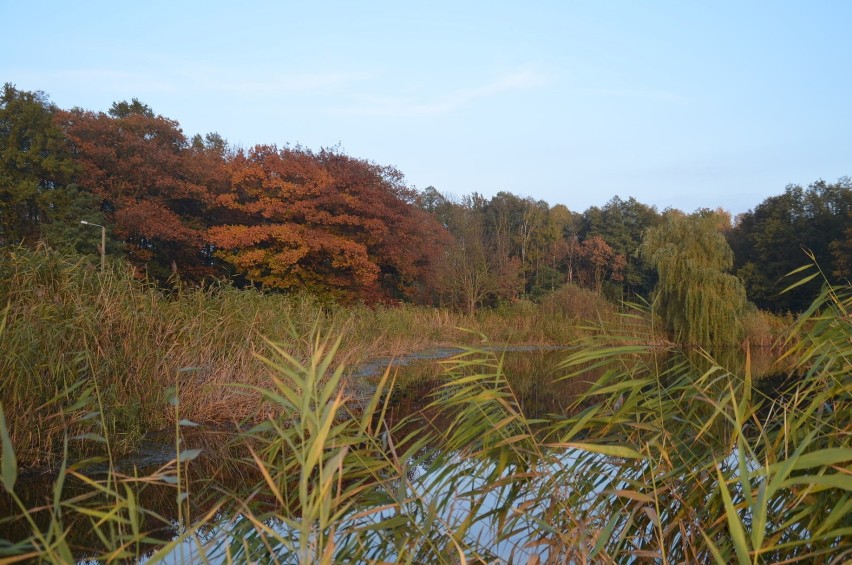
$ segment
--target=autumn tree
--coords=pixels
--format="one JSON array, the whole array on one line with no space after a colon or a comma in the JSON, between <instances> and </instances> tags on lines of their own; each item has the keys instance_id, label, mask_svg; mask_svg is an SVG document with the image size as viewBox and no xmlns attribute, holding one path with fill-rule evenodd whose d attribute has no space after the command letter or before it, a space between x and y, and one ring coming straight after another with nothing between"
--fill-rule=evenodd
<instances>
[{"instance_id":1,"label":"autumn tree","mask_svg":"<svg viewBox=\"0 0 852 565\"><path fill-rule=\"evenodd\" d=\"M477 226L477 238L481 240L482 254L487 257L488 268L494 277L495 289L489 292L501 294L500 298L513 299L526 290L527 272L526 256L531 230L529 218L525 218L528 202L509 192L500 191L487 202L484 198L477 200L478 194L464 202L469 218L466 222L474 222ZM520 284L504 285L504 292L499 292L501 273L504 277L510 273L515 274L521 279ZM465 238L471 241L471 233ZM457 232L462 231L456 227Z\"/></svg>"},{"instance_id":2,"label":"autumn tree","mask_svg":"<svg viewBox=\"0 0 852 565\"><path fill-rule=\"evenodd\" d=\"M604 281L608 279L616 282L623 280L623 273L626 262L624 256L615 252L601 236L594 236L583 241L580 245L579 255L585 267L584 271L587 281L587 285L593 287L596 292L601 293Z\"/></svg>"},{"instance_id":3,"label":"autumn tree","mask_svg":"<svg viewBox=\"0 0 852 565\"><path fill-rule=\"evenodd\" d=\"M455 241L447 251L442 274L443 288L456 306L463 307L471 316L479 306L489 301L516 296L523 287L520 259L504 255L505 250L497 252L493 245L494 234L489 232L486 212L488 204L481 195L475 193L456 203L451 203L444 216L450 232L455 236Z\"/></svg>"},{"instance_id":4,"label":"autumn tree","mask_svg":"<svg viewBox=\"0 0 852 565\"><path fill-rule=\"evenodd\" d=\"M434 261L441 248L451 239L445 229L419 207L419 193L406 185L403 173L391 166L382 166L363 159L356 159L336 150L323 149L316 156L320 163L333 179L331 190L332 197L326 196L326 211L360 218L360 222L347 222L342 232L362 242L367 248L370 259L378 266L381 295L385 299L408 300L431 292L434 281Z\"/></svg>"},{"instance_id":5,"label":"autumn tree","mask_svg":"<svg viewBox=\"0 0 852 565\"><path fill-rule=\"evenodd\" d=\"M719 219L712 214L687 216L679 212L671 212L666 215L664 223L649 229L640 249L641 255L657 269L659 278L655 291L654 303L678 343L706 347L737 343L743 334L740 319L746 304L745 291L738 278L729 273L733 265L733 253L719 229Z\"/></svg>"},{"instance_id":6,"label":"autumn tree","mask_svg":"<svg viewBox=\"0 0 852 565\"><path fill-rule=\"evenodd\" d=\"M536 201L531 198L522 198L508 192L500 192L486 203L483 210L485 221L484 229L496 262L500 270L508 270L510 263L518 263L523 281L521 291L528 294L541 282L540 270L546 265L545 261L552 244L560 236L558 228L549 221L549 205L543 201Z\"/></svg>"},{"instance_id":7,"label":"autumn tree","mask_svg":"<svg viewBox=\"0 0 852 565\"><path fill-rule=\"evenodd\" d=\"M209 235L219 257L235 269L235 273L252 283L279 289L305 289L343 299L379 300L407 298L417 292L416 285L429 264L434 244L442 229L428 216L415 207L416 194L404 185L402 176L395 169L383 167L330 150L314 153L298 147L279 149L274 146L257 146L251 150L235 152L228 160L229 188L216 196Z\"/></svg>"},{"instance_id":8,"label":"autumn tree","mask_svg":"<svg viewBox=\"0 0 852 565\"><path fill-rule=\"evenodd\" d=\"M134 99L131 103L117 102L108 113L96 113L77 109L62 114L63 127L73 144L80 167L79 184L94 194L116 233L125 243L128 258L135 264L146 267L149 273L161 279L169 276L175 266L183 277L193 278L210 272L205 268L202 250L205 242L203 218L208 201L208 183L216 169L200 166L199 152L191 149L177 122L155 114L149 107Z\"/></svg>"},{"instance_id":9,"label":"autumn tree","mask_svg":"<svg viewBox=\"0 0 852 565\"><path fill-rule=\"evenodd\" d=\"M584 212L579 236L581 240L599 236L611 247L617 255L621 255L625 261L624 271L621 283L623 294L630 295L650 296L655 280L655 275L652 267L638 258L637 253L645 231L660 222L661 217L655 207L643 204L631 197L625 200L615 196L602 207L591 207Z\"/></svg>"}]
</instances>

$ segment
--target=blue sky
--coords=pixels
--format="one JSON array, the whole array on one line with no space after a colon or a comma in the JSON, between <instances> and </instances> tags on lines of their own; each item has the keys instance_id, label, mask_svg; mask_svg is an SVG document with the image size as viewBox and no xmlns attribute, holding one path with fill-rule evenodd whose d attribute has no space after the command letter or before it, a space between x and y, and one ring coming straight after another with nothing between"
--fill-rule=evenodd
<instances>
[{"instance_id":1,"label":"blue sky","mask_svg":"<svg viewBox=\"0 0 852 565\"><path fill-rule=\"evenodd\" d=\"M313 149L340 144L348 154L399 167L411 184L461 196L476 191L488 196L504 190L582 211L618 195L665 208L723 207L735 214L746 211L791 183L806 185L820 177L831 182L852 173L852 2L627 2L580 1L526 2L260 2L172 1L120 2L27 2L6 0L0 3L0 80L26 90L44 90L59 107L107 110L114 101L138 98L159 113L178 121L187 135L216 131L234 145L247 147L258 143L301 144Z\"/></svg>"}]
</instances>

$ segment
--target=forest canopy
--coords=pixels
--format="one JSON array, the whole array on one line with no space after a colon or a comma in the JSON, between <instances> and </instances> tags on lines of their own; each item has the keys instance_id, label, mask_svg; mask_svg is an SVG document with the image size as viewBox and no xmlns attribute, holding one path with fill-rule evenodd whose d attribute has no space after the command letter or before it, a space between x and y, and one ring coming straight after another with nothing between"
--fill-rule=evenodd
<instances>
[{"instance_id":1,"label":"forest canopy","mask_svg":"<svg viewBox=\"0 0 852 565\"><path fill-rule=\"evenodd\" d=\"M567 283L583 286L614 299L651 298L653 290L672 282L658 280L665 266L646 238L658 237L684 213L614 196L605 205L580 211L503 191L490 198L475 193L455 199L430 186L420 191L406 184L402 171L328 147L315 151L299 146L257 145L249 148L233 147L216 132L187 137L176 120L160 115L140 100L116 101L107 112L57 108L45 93L22 91L7 82L0 97L0 246L40 243L96 256L100 234L80 220L107 227L107 255L125 257L140 275L165 285L177 279L189 285L219 279L280 292L307 291L339 301L388 302L407 301L473 310L519 299L537 299ZM731 259L730 272L754 305L779 312L803 310L817 292L814 283L784 294L785 275L814 258L831 283L849 279L852 268L852 181L845 177L832 184L820 179L806 188L792 184L734 219L723 210L694 212L721 255Z\"/></svg>"}]
</instances>

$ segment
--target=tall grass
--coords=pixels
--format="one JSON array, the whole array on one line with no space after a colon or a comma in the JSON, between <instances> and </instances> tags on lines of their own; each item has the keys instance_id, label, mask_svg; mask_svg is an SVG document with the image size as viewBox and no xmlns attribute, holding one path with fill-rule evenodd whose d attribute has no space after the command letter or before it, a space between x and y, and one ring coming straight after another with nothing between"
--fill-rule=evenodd
<instances>
[{"instance_id":1,"label":"tall grass","mask_svg":"<svg viewBox=\"0 0 852 565\"><path fill-rule=\"evenodd\" d=\"M661 352L651 340L637 342L636 332L599 334L594 342L585 342L564 362L565 379L584 382L574 415L531 419L525 412L517 390L506 377L503 354L471 347L445 363L442 383L433 394L430 421L387 425L386 435L359 432L357 441L341 430L376 430L371 423L388 421L371 410L369 424L350 419L333 433L297 431L301 421L328 417L342 405L325 393L306 405L304 391L316 370L293 364L278 371L292 376L293 366L305 381L281 389L296 425L276 428L274 457L263 459L262 467L273 477L274 460L288 461L285 474L295 497L264 519L300 509L302 518L276 531L278 544L271 555L314 559L419 562L719 562L845 562L850 556L852 501L850 497L850 350L852 292L829 289L799 322L791 341L796 364L781 394L763 392L752 378L748 363L739 374L724 368L707 354ZM323 471L300 464L304 452L321 453L336 463L355 446L376 448L348 462L358 469L339 475L335 494L297 485L295 476L321 482ZM340 512L334 524L308 519L326 534L296 530L305 525L305 493L314 493ZM614 324L616 330L631 326L629 322ZM424 442L440 449L424 451Z\"/></svg>"},{"instance_id":2,"label":"tall grass","mask_svg":"<svg viewBox=\"0 0 852 565\"><path fill-rule=\"evenodd\" d=\"M49 497L39 498L40 489L31 489L32 478L20 477L4 412L0 404L0 437L3 446L0 458L3 492L0 498L0 563L30 562L72 563L89 559L104 562L121 562L136 561L166 546L174 546L196 531L191 528L182 530L175 523L201 526L216 514L220 500L207 505L207 514L190 522L189 482L182 472L198 455L198 450L185 449L181 441L180 423L175 431L175 458L141 474L134 469L129 473L119 468L113 455L88 457L69 462L69 432L64 432L64 456L49 489ZM90 430L76 439L109 447L111 442L105 431L108 427L90 391L84 391L75 407L95 416L85 419L85 429ZM173 398L172 405L178 422L178 402Z\"/></svg>"},{"instance_id":3,"label":"tall grass","mask_svg":"<svg viewBox=\"0 0 852 565\"><path fill-rule=\"evenodd\" d=\"M470 317L446 310L408 306L338 307L305 295L268 294L221 285L200 289L180 287L168 294L136 278L128 265L111 261L104 272L97 270L82 258L60 254L44 247L38 249L4 248L0 260L0 305L5 306L5 329L0 338L0 398L5 399L12 441L25 468L46 466L61 458L65 428L75 437L77 423L66 414L84 388L97 397L112 449L117 455L134 449L146 431L170 427L173 415L165 403L168 388L180 385L182 411L188 419L198 422L236 421L259 412L260 395L237 395L229 383L268 387L270 370L254 356L265 348L264 337L285 345L289 354L301 359L310 358L315 344L307 337L315 327L326 335L341 335L337 361L353 368L371 358L393 356L431 346L475 342L477 334L459 330L463 327L487 332L496 343L567 343L580 334L575 317L569 315L570 305L563 306L559 315L526 302ZM97 449L97 445L72 440L71 452Z\"/></svg>"},{"instance_id":4,"label":"tall grass","mask_svg":"<svg viewBox=\"0 0 852 565\"><path fill-rule=\"evenodd\" d=\"M8 306L0 360L0 371L6 376L0 385L1 396L9 405L7 412L13 442L28 467L54 462L61 447L64 428L75 423L59 415L75 403L75 391L79 386L97 396L97 412L103 420L112 448L119 452L132 448L146 430L163 428L171 422L171 414L166 408L166 390L181 381L186 415L202 422L227 409L245 413L247 401L228 393L222 385L236 379L259 382L261 368L252 355L255 332L270 329L251 302L258 299L247 292L242 303L228 289L186 292L174 299L134 279L122 264L113 264L103 273L47 250L31 251L20 249L10 251L0 264L0 297ZM192 372L178 370L193 366Z\"/></svg>"},{"instance_id":5,"label":"tall grass","mask_svg":"<svg viewBox=\"0 0 852 565\"><path fill-rule=\"evenodd\" d=\"M741 373L731 373L708 356L682 355L664 362L652 356L644 369L634 361L647 355L640 346L585 348L566 362L566 368L592 362L605 364L610 370L589 389L589 395L600 395L606 400L561 423L554 437L566 444L579 440L584 444L571 464L567 487L574 507L583 508L581 519L599 528L602 536L596 546L616 560L647 559L663 562L842 562L849 558L852 525L850 420L852 339L852 294L848 288L826 290L799 320L790 339L789 357L795 360L783 388L768 394L755 385L748 362ZM612 459L613 449L632 450ZM582 378L582 370L568 378Z\"/></svg>"},{"instance_id":6,"label":"tall grass","mask_svg":"<svg viewBox=\"0 0 852 565\"><path fill-rule=\"evenodd\" d=\"M572 412L531 416L525 410L520 389L507 378L504 354L471 345L444 363L439 385L431 395L428 419L390 418L395 376L387 370L366 404L355 404L345 391L344 338L325 340L329 326L354 331L358 324L336 311L291 299L281 301L293 336L253 343L259 380L233 379L213 393L233 396L248 412L224 467L241 479L241 488L198 487L189 477L212 471L202 465L203 452L189 447L187 430L194 427L193 404L198 397L197 380L217 373L198 363L137 385L169 384L158 396L155 412L173 427L175 458L151 472L125 472L117 463L111 446L122 443L107 405L122 389L92 365L90 378L80 381L55 379L42 404L63 414L55 434L62 455L73 438L107 448L107 473L96 477L83 469L93 462L62 463L48 501L28 504L19 476L14 427L19 421L4 401L0 413L0 482L15 511L0 520L0 539L0 563L37 559L57 563L86 557L106 562L178 556L189 547L187 562L384 562L417 563L574 562L579 563L694 562L741 563L844 562L852 558L850 407L852 399L852 290L829 287L795 324L787 345L791 369L787 379L770 392L753 378L747 352L742 371L719 363L707 352L661 351L648 312L600 318L599 331L582 334L555 375L579 393ZM139 322L153 319L184 345L199 348L222 332L247 339L246 326L265 332L262 312L230 311L225 290L222 306L213 307L197 295L172 297L133 295ZM38 280L60 280L59 288L111 274L77 274L47 260ZM3 339L25 314L38 304L10 305ZM197 328L210 329L199 337L169 324L182 315ZM184 302L194 298L213 320L199 323ZM77 343L74 331L46 327L39 330ZM170 343L147 329L130 336ZM83 524L90 537L71 539L74 524ZM162 506L152 506L146 494L166 492ZM228 328L218 328L216 318L232 314ZM61 292L71 305L66 316L83 307ZM93 287L108 295L102 281ZM187 312L167 310L177 303Z\"/></svg>"},{"instance_id":7,"label":"tall grass","mask_svg":"<svg viewBox=\"0 0 852 565\"><path fill-rule=\"evenodd\" d=\"M746 339L750 345L757 347L776 348L783 344L785 337L795 321L792 314L778 315L752 308L743 316L742 323Z\"/></svg>"}]
</instances>

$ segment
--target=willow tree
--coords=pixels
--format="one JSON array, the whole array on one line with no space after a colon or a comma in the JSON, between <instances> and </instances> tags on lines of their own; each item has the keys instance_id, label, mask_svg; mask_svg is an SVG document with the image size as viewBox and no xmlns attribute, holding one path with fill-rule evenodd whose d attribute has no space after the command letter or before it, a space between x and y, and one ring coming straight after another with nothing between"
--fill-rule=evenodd
<instances>
[{"instance_id":1,"label":"willow tree","mask_svg":"<svg viewBox=\"0 0 852 565\"><path fill-rule=\"evenodd\" d=\"M640 251L641 256L656 267L659 276L653 299L659 312L678 343L706 347L737 343L742 337L741 315L746 303L745 291L738 278L728 273L733 265L733 253L722 232L723 217L717 213L705 212L689 216L676 212L668 214L664 222L647 230Z\"/></svg>"}]
</instances>

